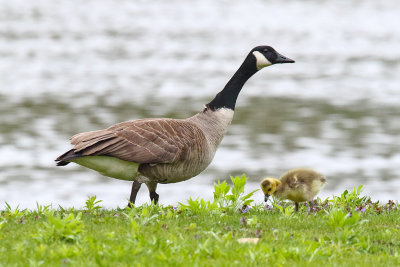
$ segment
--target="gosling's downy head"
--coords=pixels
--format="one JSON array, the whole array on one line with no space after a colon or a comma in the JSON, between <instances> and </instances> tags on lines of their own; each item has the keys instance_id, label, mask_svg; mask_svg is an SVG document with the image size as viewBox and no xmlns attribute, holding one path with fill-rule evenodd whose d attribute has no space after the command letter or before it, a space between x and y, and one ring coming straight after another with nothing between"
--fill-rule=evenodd
<instances>
[{"instance_id":1,"label":"gosling's downy head","mask_svg":"<svg viewBox=\"0 0 400 267\"><path fill-rule=\"evenodd\" d=\"M281 181L275 178L267 177L268 178L264 178L261 183L261 188L264 193L265 197L265 202L267 202L270 195L271 195L275 192L277 188L281 183Z\"/></svg>"},{"instance_id":2,"label":"gosling's downy head","mask_svg":"<svg viewBox=\"0 0 400 267\"><path fill-rule=\"evenodd\" d=\"M251 53L255 58L256 62L257 70L259 70L263 68L274 64L285 63L294 63L295 61L280 54L273 48L269 46L258 46L254 48L253 48L251 52Z\"/></svg>"}]
</instances>

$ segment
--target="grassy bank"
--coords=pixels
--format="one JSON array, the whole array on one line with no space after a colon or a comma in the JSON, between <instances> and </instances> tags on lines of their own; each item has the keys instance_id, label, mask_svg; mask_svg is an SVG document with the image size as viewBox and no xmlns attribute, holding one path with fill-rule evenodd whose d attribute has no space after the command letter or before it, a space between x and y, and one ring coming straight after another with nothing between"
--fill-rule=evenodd
<instances>
[{"instance_id":1,"label":"grassy bank","mask_svg":"<svg viewBox=\"0 0 400 267\"><path fill-rule=\"evenodd\" d=\"M245 177L235 177L231 186L224 182L215 185L214 201L195 200L189 199L186 204L181 204L176 207L168 206L145 205L131 209L105 210L100 207L101 203L94 197L88 199L83 210L66 209L61 207L54 209L48 206L39 206L34 210L20 210L7 205L0 212L0 266L323 266L400 266L400 206L392 201L385 203L373 202L367 197L360 195L361 187L326 200L317 200L312 207L303 205L298 213L294 212L292 203L275 201L266 207L263 203L255 204L250 200L252 192L244 195Z\"/></svg>"}]
</instances>

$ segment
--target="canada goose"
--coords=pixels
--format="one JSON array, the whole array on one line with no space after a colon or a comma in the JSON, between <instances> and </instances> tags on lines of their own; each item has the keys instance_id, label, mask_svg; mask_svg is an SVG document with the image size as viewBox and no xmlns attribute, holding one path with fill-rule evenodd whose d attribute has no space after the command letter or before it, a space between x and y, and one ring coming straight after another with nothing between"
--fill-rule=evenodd
<instances>
[{"instance_id":1,"label":"canada goose","mask_svg":"<svg viewBox=\"0 0 400 267\"><path fill-rule=\"evenodd\" d=\"M287 199L291 200L295 202L295 210L298 211L298 202L311 201L317 194L326 183L325 177L321 174L311 169L301 168L296 169L292 169L287 172L279 179L268 177L263 179L261 183L261 188L265 195L265 203L268 200L269 196L273 194L279 198L283 199Z\"/></svg>"},{"instance_id":2,"label":"canada goose","mask_svg":"<svg viewBox=\"0 0 400 267\"><path fill-rule=\"evenodd\" d=\"M257 46L251 50L240 67L226 85L204 109L192 117L185 119L153 118L128 121L116 124L106 129L76 134L70 138L73 148L60 156L55 160L58 166L63 166L72 162L97 171L103 175L118 179L133 181L129 206L135 202L137 193L142 183L146 184L149 190L151 201L158 202L159 196L156 192L157 183L161 184L180 182L191 178L199 174L209 165L213 158L217 148L226 132L233 118L236 100L240 91L247 80L262 68L279 63L294 63L294 60L284 57L269 46Z\"/></svg>"}]
</instances>

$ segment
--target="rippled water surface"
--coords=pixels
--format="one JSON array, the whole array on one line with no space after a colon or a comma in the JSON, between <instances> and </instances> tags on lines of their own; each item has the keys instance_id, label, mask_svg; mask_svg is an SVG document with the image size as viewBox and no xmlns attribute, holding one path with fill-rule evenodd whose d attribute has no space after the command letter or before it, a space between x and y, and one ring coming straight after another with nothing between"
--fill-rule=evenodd
<instances>
[{"instance_id":1,"label":"rippled water surface","mask_svg":"<svg viewBox=\"0 0 400 267\"><path fill-rule=\"evenodd\" d=\"M246 84L239 98L234 120L212 163L206 171L191 180L177 184L159 185L160 203L171 204L185 201L189 196L211 198L213 181L246 173L250 180L248 189L257 189L259 180L265 176L278 176L289 168L303 166L315 168L328 176L328 184L320 194L323 198L360 184L364 185L366 193L376 200L400 199L400 110L400 54L399 1L315 1L178 1L60 0L56 1L0 0L0 201L23 207L34 207L37 203L82 206L87 196L96 194L107 207L124 206L130 192L130 183L107 178L78 166L56 167L53 160L70 147L67 139L75 133L104 128L121 121L146 117L188 117L200 110L226 83L252 47L261 44L271 45L283 54L296 60L296 64L278 65L263 69ZM139 204L148 201L147 189L143 187L138 196ZM262 194L258 193L254 199L262 202Z\"/></svg>"}]
</instances>

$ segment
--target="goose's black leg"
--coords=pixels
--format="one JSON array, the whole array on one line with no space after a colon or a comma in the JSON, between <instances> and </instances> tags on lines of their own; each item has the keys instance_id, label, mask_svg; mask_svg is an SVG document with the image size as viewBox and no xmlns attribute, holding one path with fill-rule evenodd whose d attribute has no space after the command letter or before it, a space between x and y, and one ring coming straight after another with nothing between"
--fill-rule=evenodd
<instances>
[{"instance_id":1,"label":"goose's black leg","mask_svg":"<svg viewBox=\"0 0 400 267\"><path fill-rule=\"evenodd\" d=\"M134 180L132 184L132 186L130 198L128 205L128 207L132 208L134 203L135 203L136 197L139 190L141 186L141 183L137 182L139 181Z\"/></svg>"},{"instance_id":2,"label":"goose's black leg","mask_svg":"<svg viewBox=\"0 0 400 267\"><path fill-rule=\"evenodd\" d=\"M150 192L150 200L155 202L154 203L154 204L158 204L159 195L154 191L155 192Z\"/></svg>"},{"instance_id":3,"label":"goose's black leg","mask_svg":"<svg viewBox=\"0 0 400 267\"><path fill-rule=\"evenodd\" d=\"M149 190L150 198L151 201L154 201L154 204L158 204L159 196L156 192L157 184L157 182L152 182L154 181L146 183L147 186Z\"/></svg>"}]
</instances>

